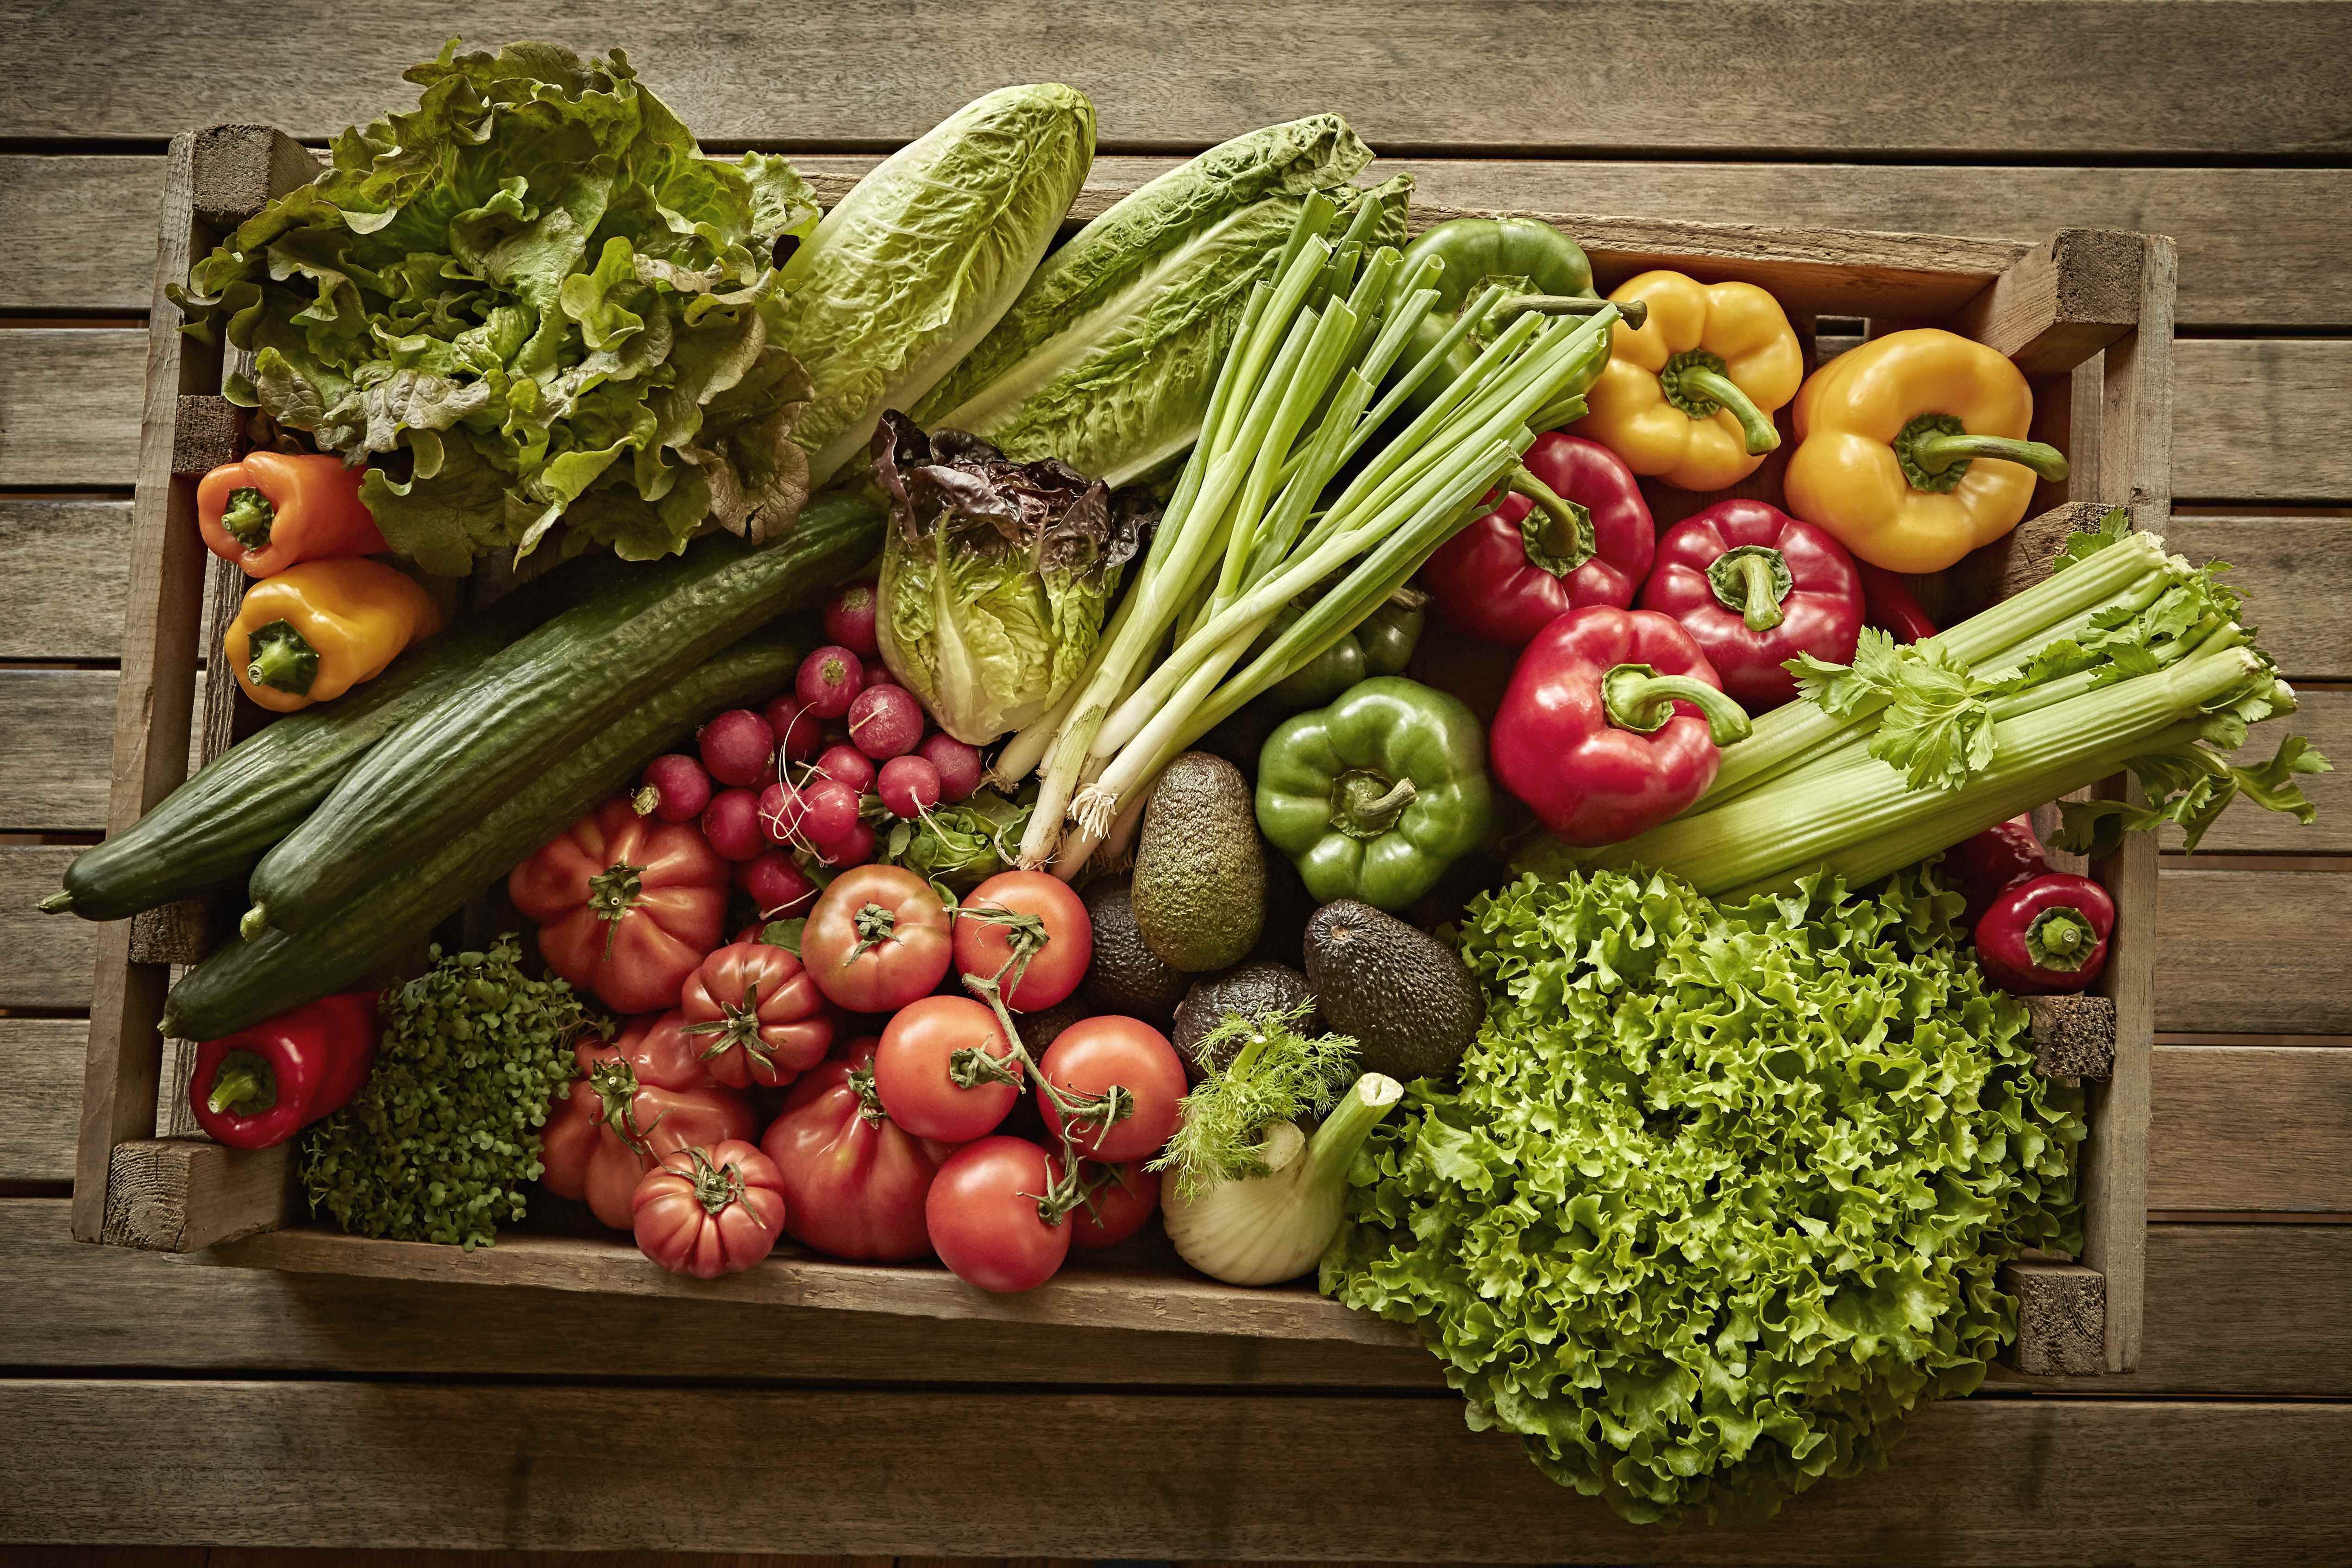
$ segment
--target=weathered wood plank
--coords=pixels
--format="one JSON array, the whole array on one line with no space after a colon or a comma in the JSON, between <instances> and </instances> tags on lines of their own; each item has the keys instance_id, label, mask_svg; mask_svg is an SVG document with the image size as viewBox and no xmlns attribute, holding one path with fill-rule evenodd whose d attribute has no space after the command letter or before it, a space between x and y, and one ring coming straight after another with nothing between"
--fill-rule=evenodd
<instances>
[{"instance_id":1,"label":"weathered wood plank","mask_svg":"<svg viewBox=\"0 0 2352 1568\"><path fill-rule=\"evenodd\" d=\"M1527 16L1499 3L1391 12L1370 26L1360 15L1296 0L1251 6L1045 8L987 0L959 8L953 27L926 27L920 63L876 49L871 17L857 10L803 7L782 34L714 0L568 20L526 0L361 6L327 14L289 0L265 0L240 15L245 36L270 39L229 74L186 71L219 42L197 13L158 14L114 0L26 16L0 69L0 136L155 137L221 120L270 121L308 140L414 100L399 73L453 33L484 40L547 36L577 47L625 47L647 80L702 138L885 146L911 139L973 95L1010 80L1057 78L1086 89L1101 108L1103 143L1119 149L1200 146L1271 121L1323 110L1343 112L1377 145L1550 153L1577 148L1916 152L1942 160L1970 152L2327 153L2348 144L2326 72L2352 49L2352 18L2326 5L2074 4L2024 8L1730 1L1675 15L1667 43L1656 12L1627 0L1581 6L1565 68L1525 74L1507 95L1460 92L1463 61L1513 58L1528 47ZM1824 95L1790 91L1796 79L1851 87ZM1629 61L1624 69L1578 68L1585 61Z\"/></svg>"},{"instance_id":2,"label":"weathered wood plank","mask_svg":"<svg viewBox=\"0 0 2352 1568\"><path fill-rule=\"evenodd\" d=\"M2323 871L2201 870L2168 864L2161 878L2157 1026L2167 1032L2329 1034L2352 1032L2352 999L2344 990L2346 933L2352 931L2352 875Z\"/></svg>"},{"instance_id":3,"label":"weathered wood plank","mask_svg":"<svg viewBox=\"0 0 2352 1568\"><path fill-rule=\"evenodd\" d=\"M118 677L111 671L68 669L0 669L0 734L9 736L13 781L0 802L0 832L38 832L102 830L106 816L106 782L111 755Z\"/></svg>"},{"instance_id":4,"label":"weathered wood plank","mask_svg":"<svg viewBox=\"0 0 2352 1568\"><path fill-rule=\"evenodd\" d=\"M8 955L0 967L0 1007L78 1008L89 1005L98 934L108 928L67 915L45 915L34 910L35 901L57 890L59 876L76 851L65 847L0 846L0 952Z\"/></svg>"},{"instance_id":5,"label":"weathered wood plank","mask_svg":"<svg viewBox=\"0 0 2352 1568\"><path fill-rule=\"evenodd\" d=\"M2352 384L2352 339L2280 339L2183 340L2175 348L2177 400L2173 463L2173 493L2185 500L2335 502L2352 497L2352 445L2340 440L2343 390Z\"/></svg>"},{"instance_id":6,"label":"weathered wood plank","mask_svg":"<svg viewBox=\"0 0 2352 1568\"><path fill-rule=\"evenodd\" d=\"M2148 1557L2185 1565L2328 1555L2352 1529L2352 1499L2337 1484L2352 1410L2331 1405L1982 1400L1941 1404L1915 1418L1885 1472L1825 1484L1763 1526L1677 1531L1633 1526L1543 1479L1507 1437L1467 1431L1452 1399L861 1392L850 1406L837 1392L635 1388L628 1396L633 1426L696 1432L729 1461L715 1467L611 1463L612 1393L593 1387L55 1381L0 1384L0 1418L16 1438L14 1483L0 1499L0 1532L15 1539L390 1546L656 1549L675 1544L679 1510L690 1510L698 1549L1261 1558L1306 1555L1549 1561L1568 1539L1585 1560L1766 1563L1891 1563L1987 1560L2086 1564ZM960 1457L954 1487L874 1486L874 1479L929 1468L951 1439ZM1087 1464L1060 1463L1071 1431L1086 1433ZM777 1441L793 1432L822 1432L823 1442Z\"/></svg>"},{"instance_id":7,"label":"weathered wood plank","mask_svg":"<svg viewBox=\"0 0 2352 1568\"><path fill-rule=\"evenodd\" d=\"M2156 1058L2148 1202L2155 1210L2352 1212L2352 1049L2322 1047L2252 1047L2172 1046L2159 1048Z\"/></svg>"},{"instance_id":8,"label":"weathered wood plank","mask_svg":"<svg viewBox=\"0 0 2352 1568\"><path fill-rule=\"evenodd\" d=\"M57 489L131 484L135 476L149 335L143 329L40 328L0 331L0 485Z\"/></svg>"},{"instance_id":9,"label":"weathered wood plank","mask_svg":"<svg viewBox=\"0 0 2352 1568\"><path fill-rule=\"evenodd\" d=\"M1507 206L1733 222L2009 237L2022 247L2071 225L2171 234L2183 258L2179 319L2193 327L2322 327L2352 323L2352 283L2341 266L2337 213L2352 201L2352 172L2336 169L1940 166L1927 174L1902 165L1414 158L1383 159L1366 178L1402 169L1414 174L1421 203L1445 207ZM154 157L0 155L0 310L145 310L153 263L151 237L126 219L152 211L163 160ZM1071 216L1080 221L1179 161L1174 156L1098 156ZM829 203L879 160L877 153L804 153L793 161ZM41 263L68 253L79 258L71 269Z\"/></svg>"},{"instance_id":10,"label":"weathered wood plank","mask_svg":"<svg viewBox=\"0 0 2352 1568\"><path fill-rule=\"evenodd\" d=\"M2175 513L2162 530L2168 547L2194 561L2224 560L2234 567L2226 580L2246 595L2244 616L2260 629L2260 643L2291 681L2352 681L2352 516L2302 516L2185 515Z\"/></svg>"},{"instance_id":11,"label":"weathered wood plank","mask_svg":"<svg viewBox=\"0 0 2352 1568\"><path fill-rule=\"evenodd\" d=\"M0 498L0 557L11 564L0 576L0 660L113 659L121 649L131 507L128 501L77 501Z\"/></svg>"},{"instance_id":12,"label":"weathered wood plank","mask_svg":"<svg viewBox=\"0 0 2352 1568\"><path fill-rule=\"evenodd\" d=\"M88 1037L88 1021L78 1018L0 1018L0 1081L5 1081L5 1114L0 1114L0 1182L44 1182L70 1179L80 1100L81 1062Z\"/></svg>"}]
</instances>

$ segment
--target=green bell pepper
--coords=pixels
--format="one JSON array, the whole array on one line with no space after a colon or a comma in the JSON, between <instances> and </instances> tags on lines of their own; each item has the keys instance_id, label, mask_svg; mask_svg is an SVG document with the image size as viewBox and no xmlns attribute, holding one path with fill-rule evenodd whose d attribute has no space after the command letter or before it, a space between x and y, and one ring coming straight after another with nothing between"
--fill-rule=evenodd
<instances>
[{"instance_id":1,"label":"green bell pepper","mask_svg":"<svg viewBox=\"0 0 2352 1568\"><path fill-rule=\"evenodd\" d=\"M1411 366L1436 347L1461 314L1491 284L1510 290L1407 399L1419 411L1471 365L1495 334L1519 314L1531 310L1558 315L1590 315L1608 303L1595 292L1590 261L1575 240L1547 224L1528 218L1458 218L1434 226L1411 243L1402 254L1399 275L1409 276L1423 257L1434 257L1444 264L1433 284L1439 297L1419 324L1399 363ZM1581 395L1608 363L1612 334L1603 332L1582 359L1560 399L1529 423L1538 432L1557 427L1583 414ZM1646 319L1646 306L1637 300L1620 304L1629 327L1638 330Z\"/></svg>"},{"instance_id":2,"label":"green bell pepper","mask_svg":"<svg viewBox=\"0 0 2352 1568\"><path fill-rule=\"evenodd\" d=\"M1492 793L1485 770L1483 728L1470 708L1452 696L1400 677L1377 677L1357 684L1327 708L1294 716L1269 735L1260 753L1255 798L1256 819L1265 837L1291 858L1318 902L1353 898L1391 911L1405 908L1427 892L1452 862L1484 841L1492 824Z\"/></svg>"},{"instance_id":3,"label":"green bell pepper","mask_svg":"<svg viewBox=\"0 0 2352 1568\"><path fill-rule=\"evenodd\" d=\"M1402 675L1417 646L1425 619L1427 595L1408 585L1398 590L1353 629L1270 689L1260 699L1283 715L1326 704L1369 677ZM1269 643L1299 611L1291 607L1281 614L1263 641Z\"/></svg>"}]
</instances>

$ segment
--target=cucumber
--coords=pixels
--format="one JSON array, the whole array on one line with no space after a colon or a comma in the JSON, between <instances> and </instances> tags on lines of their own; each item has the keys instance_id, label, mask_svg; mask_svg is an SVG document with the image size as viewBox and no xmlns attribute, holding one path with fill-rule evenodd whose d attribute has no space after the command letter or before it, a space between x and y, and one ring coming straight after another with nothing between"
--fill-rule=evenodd
<instances>
[{"instance_id":1,"label":"cucumber","mask_svg":"<svg viewBox=\"0 0 2352 1568\"><path fill-rule=\"evenodd\" d=\"M806 606L877 552L882 509L861 493L844 493L813 502L784 539L755 549L722 533L697 542L683 556L636 568L620 589L581 603L487 660L430 710L387 734L297 829L264 856L250 878L251 908L240 928L249 936L267 927L298 933L316 928L388 867L420 859L474 824L645 699L782 611Z\"/></svg>"},{"instance_id":2,"label":"cucumber","mask_svg":"<svg viewBox=\"0 0 2352 1568\"><path fill-rule=\"evenodd\" d=\"M196 1040L216 1039L320 996L361 987L381 965L427 936L434 927L630 781L644 765L715 712L763 697L789 679L806 645L761 636L737 645L646 699L454 837L367 887L309 934L269 930L221 949L182 978L166 998L161 1026L169 1037Z\"/></svg>"},{"instance_id":3,"label":"cucumber","mask_svg":"<svg viewBox=\"0 0 2352 1568\"><path fill-rule=\"evenodd\" d=\"M340 699L277 720L202 768L131 826L77 856L62 877L62 891L40 902L43 911L74 913L93 921L112 921L240 879L267 849L285 837L383 735L431 710L472 669L605 579L586 562L556 570L512 594L466 625L425 641L377 678Z\"/></svg>"}]
</instances>

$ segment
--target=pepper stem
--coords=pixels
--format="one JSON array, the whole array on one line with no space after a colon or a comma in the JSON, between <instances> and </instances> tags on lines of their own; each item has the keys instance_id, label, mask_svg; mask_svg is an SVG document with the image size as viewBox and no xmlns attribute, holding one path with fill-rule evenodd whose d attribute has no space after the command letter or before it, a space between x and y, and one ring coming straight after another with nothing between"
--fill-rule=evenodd
<instances>
[{"instance_id":1,"label":"pepper stem","mask_svg":"<svg viewBox=\"0 0 2352 1568\"><path fill-rule=\"evenodd\" d=\"M2063 453L2044 443L1968 433L1960 420L1952 416L1929 414L1914 417L1898 434L1892 445L1907 480L1916 489L1945 493L1957 486L1973 458L1985 458L2012 462L2027 468L2042 479L2054 482L2067 478L2071 468Z\"/></svg>"},{"instance_id":2,"label":"pepper stem","mask_svg":"<svg viewBox=\"0 0 2352 1568\"><path fill-rule=\"evenodd\" d=\"M1780 441L1772 421L1728 376L1720 359L1701 351L1692 351L1672 359L1659 379L1666 384L1668 400L1696 419L1710 416L1718 407L1729 410L1742 428L1746 454L1758 457L1774 450Z\"/></svg>"},{"instance_id":3,"label":"pepper stem","mask_svg":"<svg viewBox=\"0 0 2352 1568\"><path fill-rule=\"evenodd\" d=\"M1528 561L1557 577L1565 578L1581 567L1595 553L1595 537L1590 510L1559 495L1521 464L1507 479L1504 488L1530 500L1533 505L1518 523Z\"/></svg>"},{"instance_id":4,"label":"pepper stem","mask_svg":"<svg viewBox=\"0 0 2352 1568\"><path fill-rule=\"evenodd\" d=\"M1622 318L1631 329L1639 330L1646 323L1647 301L1638 299L1622 301L1589 297L1538 294L1504 296L1486 319L1493 327L1500 328L1520 314L1532 313L1560 317L1591 317L1614 303Z\"/></svg>"},{"instance_id":5,"label":"pepper stem","mask_svg":"<svg viewBox=\"0 0 2352 1568\"><path fill-rule=\"evenodd\" d=\"M1706 573L1717 599L1727 608L1741 614L1748 629L1761 632L1779 626L1785 618L1780 605L1795 585L1782 552L1769 546L1744 545L1728 550L1709 565Z\"/></svg>"},{"instance_id":6,"label":"pepper stem","mask_svg":"<svg viewBox=\"0 0 2352 1568\"><path fill-rule=\"evenodd\" d=\"M1619 664L1605 673L1601 685L1604 710L1611 723L1637 733L1654 733L1662 729L1674 714L1673 702L1685 700L1698 707L1707 719L1711 739L1719 746L1747 738L1753 729L1746 713L1733 699L1703 680L1689 676L1661 676L1648 665Z\"/></svg>"},{"instance_id":7,"label":"pepper stem","mask_svg":"<svg viewBox=\"0 0 2352 1568\"><path fill-rule=\"evenodd\" d=\"M299 695L307 694L316 680L320 658L313 647L291 623L281 619L257 628L249 636L247 676L252 684Z\"/></svg>"},{"instance_id":8,"label":"pepper stem","mask_svg":"<svg viewBox=\"0 0 2352 1568\"><path fill-rule=\"evenodd\" d=\"M257 1114L274 1107L277 1100L275 1076L267 1060L253 1053L239 1051L226 1054L205 1102L215 1116L236 1112Z\"/></svg>"},{"instance_id":9,"label":"pepper stem","mask_svg":"<svg viewBox=\"0 0 2352 1568\"><path fill-rule=\"evenodd\" d=\"M2061 907L2042 910L2030 924L2024 937L2028 954L2037 967L2053 972L2069 973L2080 971L2098 940L2088 920L2076 909Z\"/></svg>"},{"instance_id":10,"label":"pepper stem","mask_svg":"<svg viewBox=\"0 0 2352 1568\"><path fill-rule=\"evenodd\" d=\"M1417 799L1419 790L1410 776L1391 781L1375 770L1350 770L1339 778L1331 826L1349 837L1369 840L1391 831L1402 812Z\"/></svg>"},{"instance_id":11,"label":"pepper stem","mask_svg":"<svg viewBox=\"0 0 2352 1568\"><path fill-rule=\"evenodd\" d=\"M275 505L258 489L249 486L234 490L227 499L221 520L222 528L248 552L258 552L268 545L275 516Z\"/></svg>"}]
</instances>

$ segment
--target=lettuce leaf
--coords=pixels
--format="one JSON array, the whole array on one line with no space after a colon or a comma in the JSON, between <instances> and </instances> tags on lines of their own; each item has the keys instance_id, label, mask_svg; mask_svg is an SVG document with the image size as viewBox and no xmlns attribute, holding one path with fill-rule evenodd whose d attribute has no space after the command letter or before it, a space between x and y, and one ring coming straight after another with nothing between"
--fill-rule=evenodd
<instances>
[{"instance_id":1,"label":"lettuce leaf","mask_svg":"<svg viewBox=\"0 0 2352 1568\"><path fill-rule=\"evenodd\" d=\"M541 43L459 55L455 41L405 76L422 89L418 108L338 135L327 172L244 223L172 293L195 332L254 353L252 376L231 378L228 395L370 469L362 492L391 545L433 573L460 574L492 549L529 553L562 525L563 552L604 545L632 560L674 553L709 521L758 541L790 523L807 491L807 460L790 431L811 390L805 372L778 341L777 250L814 229L818 213L810 190L782 157L709 158L616 51L605 61Z\"/></svg>"},{"instance_id":2,"label":"lettuce leaf","mask_svg":"<svg viewBox=\"0 0 2352 1568\"><path fill-rule=\"evenodd\" d=\"M1424 1079L1357 1160L1349 1225L1323 1263L1322 1289L1346 1303L1418 1328L1468 1404L1469 1426L1517 1434L1538 1468L1635 1520L1759 1518L1821 1479L1879 1465L1908 1414L1926 1400L1970 1391L2015 1324L1996 1269L2024 1247L2080 1248L2076 1152L2084 1133L2082 1091L2034 1074L2024 1004L1990 988L1952 930L1964 900L1915 874L1866 899L1817 876L1784 897L1719 908L1666 875L1605 871L1547 881L1529 875L1473 902L1459 941L1490 1008L1454 1089Z\"/></svg>"}]
</instances>

